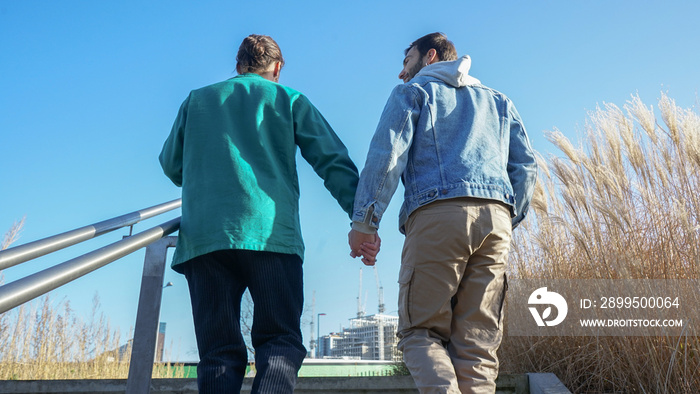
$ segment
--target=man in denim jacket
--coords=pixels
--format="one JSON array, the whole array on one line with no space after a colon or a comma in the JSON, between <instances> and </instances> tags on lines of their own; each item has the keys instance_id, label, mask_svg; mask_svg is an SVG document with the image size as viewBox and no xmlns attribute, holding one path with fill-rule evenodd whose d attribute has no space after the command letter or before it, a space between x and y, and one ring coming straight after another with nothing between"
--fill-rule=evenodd
<instances>
[{"instance_id":1,"label":"man in denim jacket","mask_svg":"<svg viewBox=\"0 0 700 394\"><path fill-rule=\"evenodd\" d=\"M493 393L498 372L497 350L502 338L502 308L506 290L505 265L510 247L511 232L525 217L535 185L537 168L534 154L521 119L512 102L503 94L485 86L468 74L471 62L468 55L458 59L454 46L442 33L433 33L416 40L406 51L403 71L398 75L405 83L394 88L383 112L371 144L355 197L352 230L348 237L352 255L360 255L362 242L371 242L401 177L405 187L404 201L400 211L399 228L406 235L399 278L399 349L421 393Z\"/></svg>"}]
</instances>

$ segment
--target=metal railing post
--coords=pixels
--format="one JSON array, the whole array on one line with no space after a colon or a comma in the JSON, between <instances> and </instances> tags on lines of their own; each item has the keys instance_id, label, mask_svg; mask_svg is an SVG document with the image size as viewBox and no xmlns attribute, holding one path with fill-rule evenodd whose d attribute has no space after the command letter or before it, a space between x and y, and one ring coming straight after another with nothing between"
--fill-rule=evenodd
<instances>
[{"instance_id":1,"label":"metal railing post","mask_svg":"<svg viewBox=\"0 0 700 394\"><path fill-rule=\"evenodd\" d=\"M150 392L151 379L154 362L155 351L162 296L165 266L166 264L167 248L176 246L177 236L168 236L147 246L146 252L139 299L129 371L126 390L127 394L141 394Z\"/></svg>"}]
</instances>

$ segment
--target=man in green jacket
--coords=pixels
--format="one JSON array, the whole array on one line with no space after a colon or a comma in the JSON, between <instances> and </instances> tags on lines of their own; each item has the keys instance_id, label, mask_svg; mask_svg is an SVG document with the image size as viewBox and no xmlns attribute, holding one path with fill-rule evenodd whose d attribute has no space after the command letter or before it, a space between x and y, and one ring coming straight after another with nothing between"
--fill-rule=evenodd
<instances>
[{"instance_id":1,"label":"man in green jacket","mask_svg":"<svg viewBox=\"0 0 700 394\"><path fill-rule=\"evenodd\" d=\"M302 93L277 83L284 61L277 43L269 36L251 35L244 39L237 53L237 77L192 91L182 105L160 156L160 162L166 175L177 185L182 187L182 218L172 268L186 276L190 291L199 356L198 381L200 393L239 392L247 362L247 352L239 323L241 299L245 289L249 288L254 304L254 319L251 337L255 350L256 374L252 392L292 393L297 373L306 354L300 330L300 321L303 305L302 265L304 250L299 218L299 189L295 158L297 146L304 158L324 181L325 186L350 216L359 175L346 148L320 113ZM364 258L373 262L378 249L374 245L365 245Z\"/></svg>"}]
</instances>

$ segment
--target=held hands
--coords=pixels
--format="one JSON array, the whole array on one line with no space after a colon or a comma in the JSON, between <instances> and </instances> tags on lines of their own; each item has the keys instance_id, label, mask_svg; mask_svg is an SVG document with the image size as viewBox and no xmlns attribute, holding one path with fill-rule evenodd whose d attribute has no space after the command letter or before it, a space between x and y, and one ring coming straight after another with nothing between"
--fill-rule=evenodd
<instances>
[{"instance_id":1,"label":"held hands","mask_svg":"<svg viewBox=\"0 0 700 394\"><path fill-rule=\"evenodd\" d=\"M376 262L376 256L380 250L381 240L378 234L366 234L355 230L351 230L348 235L348 240L351 251L350 256L354 258L362 256L362 262L368 266L373 266Z\"/></svg>"}]
</instances>

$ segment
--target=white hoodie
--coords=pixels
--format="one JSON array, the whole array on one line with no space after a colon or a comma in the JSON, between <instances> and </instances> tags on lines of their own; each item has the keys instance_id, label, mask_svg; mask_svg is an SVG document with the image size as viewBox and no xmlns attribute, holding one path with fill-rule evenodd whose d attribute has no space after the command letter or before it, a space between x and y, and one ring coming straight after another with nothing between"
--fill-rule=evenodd
<instances>
[{"instance_id":1,"label":"white hoodie","mask_svg":"<svg viewBox=\"0 0 700 394\"><path fill-rule=\"evenodd\" d=\"M471 64L471 58L467 55L466 55L454 61L445 61L434 63L423 68L413 77L422 76L427 76L437 78L454 87L461 87L471 85L480 84L479 80L469 75L468 74Z\"/></svg>"}]
</instances>

